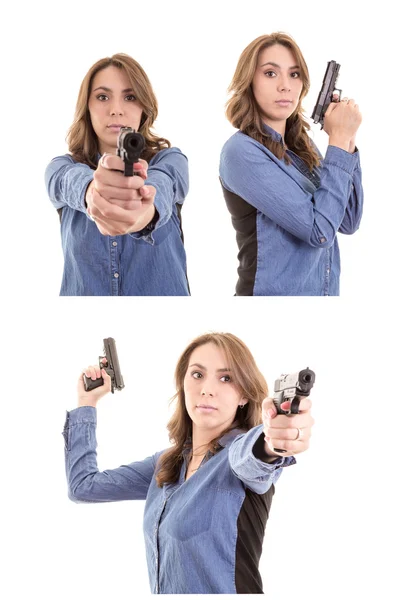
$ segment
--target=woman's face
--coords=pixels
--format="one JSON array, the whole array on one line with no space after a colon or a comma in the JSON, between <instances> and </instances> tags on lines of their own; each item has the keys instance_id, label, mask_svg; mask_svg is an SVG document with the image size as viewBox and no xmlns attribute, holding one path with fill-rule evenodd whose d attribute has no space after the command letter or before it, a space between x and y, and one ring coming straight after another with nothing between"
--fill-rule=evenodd
<instances>
[{"instance_id":1,"label":"woman's face","mask_svg":"<svg viewBox=\"0 0 400 600\"><path fill-rule=\"evenodd\" d=\"M189 360L189 365L184 380L185 405L194 426L210 433L214 432L216 437L218 433L228 427L233 422L239 404L246 404L247 400L243 399L233 380L233 376L228 366L225 354L214 343L208 343L196 348L192 353Z\"/></svg>"},{"instance_id":2,"label":"woman's face","mask_svg":"<svg viewBox=\"0 0 400 600\"><path fill-rule=\"evenodd\" d=\"M99 142L99 153L110 152L115 154L119 134L121 126L128 126L138 131L142 114L142 107L133 94L127 75L124 70L114 66L110 66L97 72L92 81L92 89L90 93L88 105L91 121Z\"/></svg>"},{"instance_id":3,"label":"woman's face","mask_svg":"<svg viewBox=\"0 0 400 600\"><path fill-rule=\"evenodd\" d=\"M287 118L296 110L303 85L300 75L300 68L292 51L280 44L276 44L261 51L252 84L254 96L261 110L263 122L284 136Z\"/></svg>"}]
</instances>

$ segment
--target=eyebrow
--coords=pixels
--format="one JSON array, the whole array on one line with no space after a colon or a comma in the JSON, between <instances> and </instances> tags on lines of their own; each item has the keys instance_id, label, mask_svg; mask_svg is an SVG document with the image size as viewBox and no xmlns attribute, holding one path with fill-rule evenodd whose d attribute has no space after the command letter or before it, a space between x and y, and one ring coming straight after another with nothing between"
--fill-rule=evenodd
<instances>
[{"instance_id":1,"label":"eyebrow","mask_svg":"<svg viewBox=\"0 0 400 600\"><path fill-rule=\"evenodd\" d=\"M207 371L207 368L204 366L198 363L192 363L194 364L188 366L190 367L188 368L196 366L202 369L203 370ZM231 369L227 368L220 368L222 369L217 369L216 373L217 372L224 372L231 371Z\"/></svg>"},{"instance_id":2,"label":"eyebrow","mask_svg":"<svg viewBox=\"0 0 400 600\"><path fill-rule=\"evenodd\" d=\"M91 91L94 92L101 89L102 90L113 93L112 92L113 90L107 87L103 86L100 86L95 89ZM122 90L122 93L133 92L133 90L132 88L129 88Z\"/></svg>"},{"instance_id":3,"label":"eyebrow","mask_svg":"<svg viewBox=\"0 0 400 600\"><path fill-rule=\"evenodd\" d=\"M281 69L281 66L276 63L268 61L262 65L261 64L261 68L267 65L271 65L277 68ZM289 67L289 69L299 69L301 68L297 65Z\"/></svg>"}]
</instances>

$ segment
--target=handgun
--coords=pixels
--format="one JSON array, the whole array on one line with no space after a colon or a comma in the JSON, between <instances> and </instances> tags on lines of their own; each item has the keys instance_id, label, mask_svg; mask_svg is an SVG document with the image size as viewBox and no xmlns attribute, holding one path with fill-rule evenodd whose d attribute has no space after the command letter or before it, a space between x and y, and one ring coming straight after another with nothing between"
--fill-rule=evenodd
<instances>
[{"instance_id":1,"label":"handgun","mask_svg":"<svg viewBox=\"0 0 400 600\"><path fill-rule=\"evenodd\" d=\"M299 413L299 407L302 397L309 396L315 381L315 373L307 367L306 369L290 374L283 374L275 381L274 390L273 402L278 413L288 415ZM287 411L281 408L282 403L290 401L290 407ZM285 450L274 448L274 451L283 453L287 451Z\"/></svg>"},{"instance_id":2,"label":"handgun","mask_svg":"<svg viewBox=\"0 0 400 600\"><path fill-rule=\"evenodd\" d=\"M111 378L111 392L114 393L114 389L121 390L125 387L119 363L115 340L112 338L106 338L103 340L104 348L104 355L99 357L99 365L101 369L104 368L107 373ZM102 377L98 378L95 380L88 378L84 374L84 383L85 391L90 391L104 384L104 381ZM107 363L103 362L104 358L106 359Z\"/></svg>"},{"instance_id":3,"label":"handgun","mask_svg":"<svg viewBox=\"0 0 400 600\"><path fill-rule=\"evenodd\" d=\"M121 127L118 139L117 154L124 162L124 176L131 176L139 174L133 171L133 164L138 162L141 155L145 147L145 139L142 134L129 127Z\"/></svg>"},{"instance_id":4,"label":"handgun","mask_svg":"<svg viewBox=\"0 0 400 600\"><path fill-rule=\"evenodd\" d=\"M324 122L324 115L329 105L333 100L333 93L338 92L339 99L336 101L341 101L341 89L336 88L336 83L339 73L340 65L334 61L329 61L327 67L323 82L322 87L312 114L311 117L314 121L314 123L321 124L321 129L323 128Z\"/></svg>"}]
</instances>

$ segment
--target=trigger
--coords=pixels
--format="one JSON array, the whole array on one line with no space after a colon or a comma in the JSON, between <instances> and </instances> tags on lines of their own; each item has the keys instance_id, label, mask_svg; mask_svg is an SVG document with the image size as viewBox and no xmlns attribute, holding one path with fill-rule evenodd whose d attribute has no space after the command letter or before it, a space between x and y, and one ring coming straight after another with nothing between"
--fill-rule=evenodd
<instances>
[{"instance_id":1,"label":"trigger","mask_svg":"<svg viewBox=\"0 0 400 600\"><path fill-rule=\"evenodd\" d=\"M291 414L299 414L299 407L301 400L300 398L294 398L291 404Z\"/></svg>"}]
</instances>

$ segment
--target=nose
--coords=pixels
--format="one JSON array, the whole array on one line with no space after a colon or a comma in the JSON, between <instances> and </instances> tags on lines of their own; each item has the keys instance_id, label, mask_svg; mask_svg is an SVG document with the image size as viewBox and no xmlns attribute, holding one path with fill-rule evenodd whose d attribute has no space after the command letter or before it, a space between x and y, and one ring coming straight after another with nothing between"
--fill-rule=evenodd
<instances>
[{"instance_id":1,"label":"nose","mask_svg":"<svg viewBox=\"0 0 400 600\"><path fill-rule=\"evenodd\" d=\"M214 397L214 391L210 389L210 386L208 385L204 385L201 392L201 395L205 397Z\"/></svg>"},{"instance_id":2,"label":"nose","mask_svg":"<svg viewBox=\"0 0 400 600\"><path fill-rule=\"evenodd\" d=\"M290 91L291 87L291 85L290 78L286 75L283 74L279 80L278 86L280 91Z\"/></svg>"},{"instance_id":3,"label":"nose","mask_svg":"<svg viewBox=\"0 0 400 600\"><path fill-rule=\"evenodd\" d=\"M122 105L119 101L115 100L114 101L110 107L110 114L111 116L116 115L123 115L123 109Z\"/></svg>"}]
</instances>

